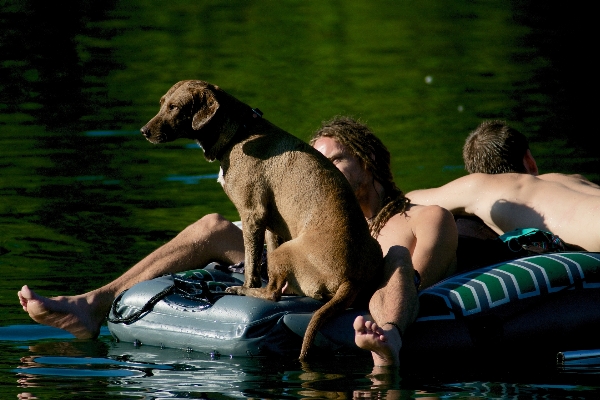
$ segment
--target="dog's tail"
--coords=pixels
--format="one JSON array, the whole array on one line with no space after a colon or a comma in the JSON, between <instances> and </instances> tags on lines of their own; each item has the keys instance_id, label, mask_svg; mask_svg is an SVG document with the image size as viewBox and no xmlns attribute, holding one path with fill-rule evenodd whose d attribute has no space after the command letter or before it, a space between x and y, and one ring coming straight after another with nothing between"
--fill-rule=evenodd
<instances>
[{"instance_id":1,"label":"dog's tail","mask_svg":"<svg viewBox=\"0 0 600 400\"><path fill-rule=\"evenodd\" d=\"M338 288L334 296L318 310L314 313L307 327L304 337L299 359L301 360L305 360L308 354L309 350L313 343L317 333L324 323L333 316L340 313L351 306L357 296L360 289L359 285L356 284L349 281L344 281Z\"/></svg>"}]
</instances>

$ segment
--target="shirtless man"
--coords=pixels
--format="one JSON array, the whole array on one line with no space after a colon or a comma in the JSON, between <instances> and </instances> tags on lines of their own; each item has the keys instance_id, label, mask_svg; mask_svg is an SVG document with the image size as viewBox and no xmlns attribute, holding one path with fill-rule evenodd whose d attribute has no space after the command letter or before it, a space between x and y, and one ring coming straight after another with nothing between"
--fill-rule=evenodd
<instances>
[{"instance_id":1,"label":"shirtless man","mask_svg":"<svg viewBox=\"0 0 600 400\"><path fill-rule=\"evenodd\" d=\"M309 142L335 164L352 184L364 214L370 224L372 235L380 242L384 255L384 275L381 285L370 300L369 311L375 321L367 321L358 316L354 322L355 341L358 346L372 352L375 367L398 365L401 345L401 335L416 317L418 310L417 292L414 283L414 270L419 272L421 279L420 289L430 286L454 272L456 265L457 232L452 215L440 207L425 207L409 200L393 181L390 165L390 154L381 141L365 126L344 117L325 123Z\"/></svg>"},{"instance_id":2,"label":"shirtless man","mask_svg":"<svg viewBox=\"0 0 600 400\"><path fill-rule=\"evenodd\" d=\"M539 175L537 164L530 150L527 138L519 131L507 125L504 121L494 120L483 121L467 138L463 150L463 158L466 170L470 173L484 173L488 174L509 173L523 173L538 176L542 179L561 183L573 190L594 195L598 195L597 191L600 187L579 174L568 175L557 173L550 173Z\"/></svg>"},{"instance_id":3,"label":"shirtless man","mask_svg":"<svg viewBox=\"0 0 600 400\"><path fill-rule=\"evenodd\" d=\"M412 191L408 196L418 204L439 205L449 210L456 215L475 215L499 235L518 228L536 228L549 231L558 236L571 248L592 251L600 251L600 233L598 229L600 221L600 187L579 175L567 175L556 173L538 175L538 168L524 136L501 121L484 121L467 139L463 152L466 168L471 174L453 181L439 188Z\"/></svg>"},{"instance_id":4,"label":"shirtless man","mask_svg":"<svg viewBox=\"0 0 600 400\"><path fill-rule=\"evenodd\" d=\"M451 274L455 269L456 229L451 213L437 206L425 207L410 203L392 181L389 153L382 144L365 126L343 116L327 123L315 134L311 144L329 158L344 174L354 188L363 212L383 249L385 256L385 275L381 285L370 300L369 309L376 322L366 321L360 316L354 323L357 345L372 352L375 366L398 365L402 333L417 316L418 306L414 269L421 275L421 288L426 287ZM212 261L228 265L244 261L244 252L241 230L218 215L212 213L187 228L172 240L149 255L116 280L100 288L81 295L47 298L37 295L25 285L18 294L24 310L37 322L67 330L79 338L91 338L97 336L114 299L120 292L139 282L162 275L202 267Z\"/></svg>"}]
</instances>

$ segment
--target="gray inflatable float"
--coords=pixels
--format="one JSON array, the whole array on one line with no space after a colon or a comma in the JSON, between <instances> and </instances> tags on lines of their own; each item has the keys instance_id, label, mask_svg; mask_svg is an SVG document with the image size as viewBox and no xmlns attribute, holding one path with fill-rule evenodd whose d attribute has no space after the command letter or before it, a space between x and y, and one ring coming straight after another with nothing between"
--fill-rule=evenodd
<instances>
[{"instance_id":1,"label":"gray inflatable float","mask_svg":"<svg viewBox=\"0 0 600 400\"><path fill-rule=\"evenodd\" d=\"M600 334L600 253L582 252L560 252L522 258L458 274L420 292L420 314L405 334L402 355L404 359L454 355L495 353L505 356L510 352L531 355L538 351L556 356L557 352L597 348ZM320 302L306 297L285 296L278 302L224 294L226 286L242 284L243 275L224 272L209 266L204 269L163 277L140 283L118 296L108 317L108 327L115 339L137 345L147 345L203 352L218 356L245 357L281 355L297 357L304 332L313 312L321 306ZM353 320L358 315L369 315L367 310L349 309L339 316L327 322L315 340L316 354L355 354L361 352L354 344Z\"/></svg>"}]
</instances>

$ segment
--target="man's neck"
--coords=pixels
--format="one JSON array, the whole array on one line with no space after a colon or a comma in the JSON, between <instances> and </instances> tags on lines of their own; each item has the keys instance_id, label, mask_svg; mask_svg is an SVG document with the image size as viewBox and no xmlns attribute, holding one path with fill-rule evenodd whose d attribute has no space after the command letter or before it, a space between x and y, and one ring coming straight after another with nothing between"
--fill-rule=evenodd
<instances>
[{"instance_id":1,"label":"man's neck","mask_svg":"<svg viewBox=\"0 0 600 400\"><path fill-rule=\"evenodd\" d=\"M382 207L382 203L384 199L385 195L383 187L378 181L374 181L372 185L365 191L365 195L359 202L365 218L369 221L376 217Z\"/></svg>"}]
</instances>

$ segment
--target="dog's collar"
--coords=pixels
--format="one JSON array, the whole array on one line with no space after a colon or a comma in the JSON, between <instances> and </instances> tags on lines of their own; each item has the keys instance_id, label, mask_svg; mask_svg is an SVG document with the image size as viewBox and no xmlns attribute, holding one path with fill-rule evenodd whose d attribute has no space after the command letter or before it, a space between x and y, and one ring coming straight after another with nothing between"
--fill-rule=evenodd
<instances>
[{"instance_id":1,"label":"dog's collar","mask_svg":"<svg viewBox=\"0 0 600 400\"><path fill-rule=\"evenodd\" d=\"M252 108L251 111L252 111L252 115L249 121L246 121L243 126L246 130L248 127L248 126L255 122L256 119L261 118L262 118L263 114L258 108Z\"/></svg>"},{"instance_id":2,"label":"dog's collar","mask_svg":"<svg viewBox=\"0 0 600 400\"><path fill-rule=\"evenodd\" d=\"M253 114L253 118L262 118L263 114L262 111L257 108L253 108L252 110Z\"/></svg>"}]
</instances>

